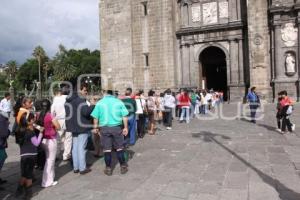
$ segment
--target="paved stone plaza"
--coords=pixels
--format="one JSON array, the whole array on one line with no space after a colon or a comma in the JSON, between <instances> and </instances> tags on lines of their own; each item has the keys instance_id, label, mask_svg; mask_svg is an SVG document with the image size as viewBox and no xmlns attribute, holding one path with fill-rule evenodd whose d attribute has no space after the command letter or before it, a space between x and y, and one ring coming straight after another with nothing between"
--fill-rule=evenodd
<instances>
[{"instance_id":1,"label":"paved stone plaza","mask_svg":"<svg viewBox=\"0 0 300 200\"><path fill-rule=\"evenodd\" d=\"M300 165L300 133L296 130L296 134L282 135L274 131L276 123L274 115L275 104L265 106L266 113L263 120L254 125L243 119L225 120L220 119L212 120L195 119L189 124L181 124L175 123L172 131L161 130L154 136L147 136L131 148L132 158L129 162L130 170L127 175L120 175L118 164L112 177L108 177L103 174L104 163L103 159L93 160L89 154L89 161L92 165L92 173L83 176L74 174L69 164L59 164L56 171L59 184L53 188L43 189L39 186L40 182L39 178L33 189L38 193L33 199L51 200L61 200L65 199L80 200L87 199L104 200L130 199L139 200L267 200L300 200L300 179L299 175ZM19 163L18 148L14 143L14 138L11 138L8 150L9 157L0 176L9 180L9 184L3 185L8 191L0 193L1 199L11 199L19 176ZM236 111L236 104L224 104L224 112L226 116L233 116ZM300 106L296 106L295 114L291 120L300 125Z\"/></svg>"}]
</instances>

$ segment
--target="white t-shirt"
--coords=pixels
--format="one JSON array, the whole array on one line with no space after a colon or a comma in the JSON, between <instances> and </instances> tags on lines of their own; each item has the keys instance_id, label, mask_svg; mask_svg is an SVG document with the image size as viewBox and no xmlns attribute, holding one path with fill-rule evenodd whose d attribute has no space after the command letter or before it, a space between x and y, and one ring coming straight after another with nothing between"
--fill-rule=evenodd
<instances>
[{"instance_id":1,"label":"white t-shirt","mask_svg":"<svg viewBox=\"0 0 300 200\"><path fill-rule=\"evenodd\" d=\"M67 95L63 95L59 96L55 96L53 100L53 103L51 107L51 111L52 115L56 118L54 119L60 120L65 119L65 114L66 116L65 109L65 104Z\"/></svg>"},{"instance_id":2,"label":"white t-shirt","mask_svg":"<svg viewBox=\"0 0 300 200\"><path fill-rule=\"evenodd\" d=\"M11 101L6 99L7 98L5 98L1 100L0 105L0 110L7 113L7 112L11 112Z\"/></svg>"},{"instance_id":3,"label":"white t-shirt","mask_svg":"<svg viewBox=\"0 0 300 200\"><path fill-rule=\"evenodd\" d=\"M136 100L135 98L137 109L136 114L143 114L143 111L146 105L146 103L145 99L137 98Z\"/></svg>"}]
</instances>

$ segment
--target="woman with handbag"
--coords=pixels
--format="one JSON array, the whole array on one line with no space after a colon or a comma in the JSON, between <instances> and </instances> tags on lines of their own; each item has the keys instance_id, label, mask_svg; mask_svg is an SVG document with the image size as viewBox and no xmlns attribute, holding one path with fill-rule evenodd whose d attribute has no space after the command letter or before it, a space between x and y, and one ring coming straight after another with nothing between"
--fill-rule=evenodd
<instances>
[{"instance_id":1,"label":"woman with handbag","mask_svg":"<svg viewBox=\"0 0 300 200\"><path fill-rule=\"evenodd\" d=\"M148 131L149 135L154 135L155 133L155 114L157 110L157 101L155 97L155 91L151 90L148 93L147 105L148 111Z\"/></svg>"}]
</instances>

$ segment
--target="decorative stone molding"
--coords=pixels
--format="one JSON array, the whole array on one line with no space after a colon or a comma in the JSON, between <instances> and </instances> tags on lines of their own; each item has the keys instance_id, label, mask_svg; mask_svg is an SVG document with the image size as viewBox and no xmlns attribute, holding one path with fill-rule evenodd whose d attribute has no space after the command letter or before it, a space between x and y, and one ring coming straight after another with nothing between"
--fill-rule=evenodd
<instances>
[{"instance_id":1,"label":"decorative stone molding","mask_svg":"<svg viewBox=\"0 0 300 200\"><path fill-rule=\"evenodd\" d=\"M253 41L255 45L259 46L262 45L263 41L263 37L259 34L255 34L254 39Z\"/></svg>"},{"instance_id":2,"label":"decorative stone molding","mask_svg":"<svg viewBox=\"0 0 300 200\"><path fill-rule=\"evenodd\" d=\"M219 17L222 18L227 18L229 17L228 12L228 2L226 1L222 2L219 2Z\"/></svg>"},{"instance_id":3,"label":"decorative stone molding","mask_svg":"<svg viewBox=\"0 0 300 200\"><path fill-rule=\"evenodd\" d=\"M212 3L207 3L203 4L203 23L206 24L213 24L218 22L217 9L217 2L210 2Z\"/></svg>"},{"instance_id":4,"label":"decorative stone molding","mask_svg":"<svg viewBox=\"0 0 300 200\"><path fill-rule=\"evenodd\" d=\"M282 39L284 42L284 43L287 47L291 47L295 45L296 43L296 41L298 37L298 29L296 28L295 27L294 23L286 23L281 29L281 33Z\"/></svg>"},{"instance_id":5,"label":"decorative stone molding","mask_svg":"<svg viewBox=\"0 0 300 200\"><path fill-rule=\"evenodd\" d=\"M192 22L200 22L201 20L201 9L200 4L193 4L191 8L192 14Z\"/></svg>"}]
</instances>

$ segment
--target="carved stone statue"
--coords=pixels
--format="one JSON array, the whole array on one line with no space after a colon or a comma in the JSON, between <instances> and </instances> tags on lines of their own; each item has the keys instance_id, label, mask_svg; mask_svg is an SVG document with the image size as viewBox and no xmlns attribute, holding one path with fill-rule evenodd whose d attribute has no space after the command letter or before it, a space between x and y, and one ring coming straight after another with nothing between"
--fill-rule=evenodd
<instances>
[{"instance_id":1,"label":"carved stone statue","mask_svg":"<svg viewBox=\"0 0 300 200\"><path fill-rule=\"evenodd\" d=\"M291 75L295 73L296 72L295 65L295 59L294 55L293 55L290 53L288 53L286 57L285 63L286 67L286 73L289 75Z\"/></svg>"},{"instance_id":2,"label":"carved stone statue","mask_svg":"<svg viewBox=\"0 0 300 200\"><path fill-rule=\"evenodd\" d=\"M294 27L294 23L286 23L284 27L281 30L282 39L287 47L290 47L295 45L298 35L298 29Z\"/></svg>"}]
</instances>

